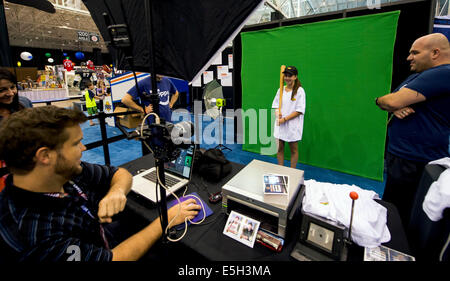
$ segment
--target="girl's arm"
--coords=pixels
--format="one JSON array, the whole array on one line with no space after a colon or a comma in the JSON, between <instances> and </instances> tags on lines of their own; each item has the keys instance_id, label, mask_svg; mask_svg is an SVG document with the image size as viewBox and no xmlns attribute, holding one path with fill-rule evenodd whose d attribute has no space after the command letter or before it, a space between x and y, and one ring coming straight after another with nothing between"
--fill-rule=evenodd
<instances>
[{"instance_id":1,"label":"girl's arm","mask_svg":"<svg viewBox=\"0 0 450 281\"><path fill-rule=\"evenodd\" d=\"M279 119L279 123L282 124L302 114L302 113L295 111L293 112L287 116L285 117L283 117Z\"/></svg>"}]
</instances>

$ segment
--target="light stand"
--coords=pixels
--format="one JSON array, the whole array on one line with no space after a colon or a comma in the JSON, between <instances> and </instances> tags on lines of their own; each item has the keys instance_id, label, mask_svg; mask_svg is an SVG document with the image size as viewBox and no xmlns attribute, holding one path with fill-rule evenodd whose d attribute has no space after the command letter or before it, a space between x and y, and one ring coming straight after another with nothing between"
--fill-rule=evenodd
<instances>
[{"instance_id":1,"label":"light stand","mask_svg":"<svg viewBox=\"0 0 450 281\"><path fill-rule=\"evenodd\" d=\"M146 104L151 103L155 112L159 114L159 98L156 80L156 73L192 81L206 66L216 52L238 33L250 15L262 4L264 0L238 0L216 1L212 0L196 1L153 1L95 0L82 0L105 39L110 39L110 47L118 47L117 52L110 50L115 59L117 67L133 71L138 93L146 99ZM189 132L194 133L194 127L191 122L185 131L182 126L172 124L167 120L161 120L160 124L150 122L145 126L141 126L141 131L135 133L150 146L154 154L160 177L160 183L164 183L164 163L166 159L173 159L181 146L173 141L169 141L172 130L176 128L175 132ZM152 91L149 95L139 91L136 74L137 70L151 73ZM163 241L167 224L167 210L165 192L161 191L162 200L159 204L161 216L161 223L163 230ZM101 17L106 10L114 25L105 25ZM208 26L201 32L196 31L197 26ZM116 24L115 19L119 22L126 24ZM184 46L182 49L176 46ZM141 31L144 26L145 32Z\"/></svg>"},{"instance_id":2,"label":"light stand","mask_svg":"<svg viewBox=\"0 0 450 281\"><path fill-rule=\"evenodd\" d=\"M150 101L153 108L153 112L159 116L159 98L157 86L156 73L155 66L154 42L153 38L152 9L152 0L148 0L144 2L145 9L145 13L146 23L148 27L147 29L147 34L149 39L150 65L151 82L152 86L152 92L150 95ZM167 209L166 192L164 188L166 184L165 180L165 176L164 161L155 156L155 166L157 167L158 173L157 188L159 185L159 190L161 197L158 203L158 207L160 211L161 216L162 238L162 242L168 242L165 232L168 225L168 216ZM159 180L161 180L161 184L159 184ZM144 110L145 113L145 107Z\"/></svg>"},{"instance_id":3,"label":"light stand","mask_svg":"<svg viewBox=\"0 0 450 281\"><path fill-rule=\"evenodd\" d=\"M228 150L232 151L233 150L224 145L222 145L223 135L223 118L222 111L224 104L224 102L223 103L219 103L219 99L217 100L217 104L219 111L219 139L220 137L219 144L214 148L217 149L224 150ZM224 101L226 100L222 100Z\"/></svg>"},{"instance_id":4,"label":"light stand","mask_svg":"<svg viewBox=\"0 0 450 281\"><path fill-rule=\"evenodd\" d=\"M116 24L115 22L111 25L109 17L106 13L102 13L111 38L111 46L122 49L127 54L126 58L131 68L133 73L137 91L144 96L144 100L149 100L153 108L153 112L159 116L159 98L156 77L156 71L154 65L155 60L154 49L152 14L152 1L148 0L144 2L145 12L145 20L147 27L147 35L149 39L150 68L152 91L150 95L141 92L139 88L137 77L134 68L132 49L132 42L130 33L127 24ZM160 158L157 152L154 156L159 179L156 183L157 187L157 199L158 197L158 185L159 187L160 200L158 201L158 205L162 230L162 242L168 242L165 232L168 225L168 218L165 186L165 176L164 159ZM152 134L156 141L161 137L158 133L161 133L160 128L151 128L155 134ZM165 120L161 118L160 123L165 124ZM124 10L122 1L120 1L122 10ZM142 104L143 108L145 113L145 104ZM127 22L126 17L124 22Z\"/></svg>"}]
</instances>

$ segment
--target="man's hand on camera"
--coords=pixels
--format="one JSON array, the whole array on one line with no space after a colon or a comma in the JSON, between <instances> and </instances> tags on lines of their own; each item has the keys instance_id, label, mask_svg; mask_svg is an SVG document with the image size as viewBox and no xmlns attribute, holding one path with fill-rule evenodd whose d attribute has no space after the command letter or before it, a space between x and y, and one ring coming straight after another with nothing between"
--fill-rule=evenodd
<instances>
[{"instance_id":1,"label":"man's hand on camera","mask_svg":"<svg viewBox=\"0 0 450 281\"><path fill-rule=\"evenodd\" d=\"M153 107L151 104L145 107L145 113L147 114L153 112Z\"/></svg>"}]
</instances>

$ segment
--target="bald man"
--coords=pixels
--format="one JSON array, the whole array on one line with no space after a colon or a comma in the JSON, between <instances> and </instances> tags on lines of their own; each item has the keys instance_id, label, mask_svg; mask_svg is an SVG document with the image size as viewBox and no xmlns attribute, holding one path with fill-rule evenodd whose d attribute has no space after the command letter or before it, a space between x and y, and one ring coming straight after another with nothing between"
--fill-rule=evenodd
<instances>
[{"instance_id":1,"label":"bald man","mask_svg":"<svg viewBox=\"0 0 450 281\"><path fill-rule=\"evenodd\" d=\"M381 109L394 113L388 129L388 147L386 156L387 176L383 199L396 205L400 213L404 226L408 226L415 193L425 166L428 162L449 156L450 118L450 45L448 40L443 34L435 33L418 38L412 45L407 59L410 63L410 70L415 73L411 75L393 92L376 99L376 103Z\"/></svg>"}]
</instances>

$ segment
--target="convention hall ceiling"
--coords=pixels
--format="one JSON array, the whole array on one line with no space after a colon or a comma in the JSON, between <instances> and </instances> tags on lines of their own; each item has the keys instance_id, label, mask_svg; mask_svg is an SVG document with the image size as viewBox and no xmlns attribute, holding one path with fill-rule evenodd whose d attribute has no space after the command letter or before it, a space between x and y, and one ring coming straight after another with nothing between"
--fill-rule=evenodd
<instances>
[{"instance_id":1,"label":"convention hall ceiling","mask_svg":"<svg viewBox=\"0 0 450 281\"><path fill-rule=\"evenodd\" d=\"M105 44L89 12L81 0L48 0L55 8L56 13L49 13L30 7L12 3L4 0L0 0L4 5L9 38L11 46L23 46L27 47L56 49L92 52L92 48L99 48L104 52L108 52ZM246 24L253 24L270 21L270 15L274 10L279 12L286 18L295 17L300 15L300 3L311 0L266 0L264 5L257 10ZM97 42L80 40L77 32L84 32L85 34L94 33L99 35Z\"/></svg>"},{"instance_id":2,"label":"convention hall ceiling","mask_svg":"<svg viewBox=\"0 0 450 281\"><path fill-rule=\"evenodd\" d=\"M77 50L91 52L93 48L100 48L103 52L107 52L106 45L89 13L83 3L80 1L49 0L55 7L56 12L52 14L41 11L37 9L4 1L5 9L5 13L10 43L11 46L26 46L40 48L44 48L68 50ZM100 39L96 42L79 40L78 31L98 34Z\"/></svg>"}]
</instances>

